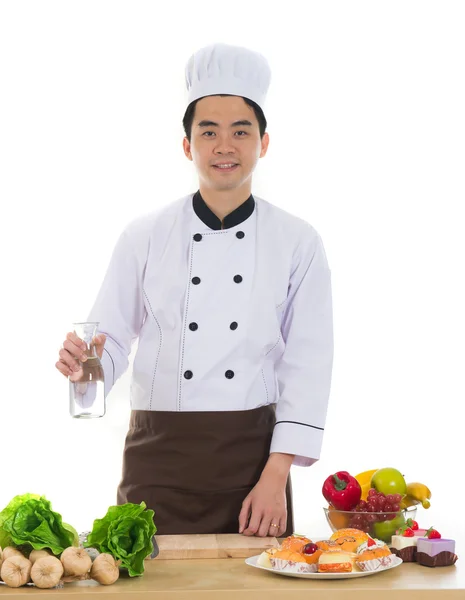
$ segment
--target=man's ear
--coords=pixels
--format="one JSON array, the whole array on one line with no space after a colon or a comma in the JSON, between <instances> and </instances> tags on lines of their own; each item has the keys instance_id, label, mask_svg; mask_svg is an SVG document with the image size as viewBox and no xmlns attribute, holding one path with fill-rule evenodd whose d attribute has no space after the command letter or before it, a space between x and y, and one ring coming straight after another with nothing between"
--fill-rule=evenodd
<instances>
[{"instance_id":1,"label":"man's ear","mask_svg":"<svg viewBox=\"0 0 465 600\"><path fill-rule=\"evenodd\" d=\"M191 146L191 145L187 137L184 137L183 140L183 146L184 152L187 158L192 161Z\"/></svg>"},{"instance_id":2,"label":"man's ear","mask_svg":"<svg viewBox=\"0 0 465 600\"><path fill-rule=\"evenodd\" d=\"M266 155L269 143L269 134L267 133L265 133L261 141L261 146L262 144L260 155L259 157L261 158L265 156Z\"/></svg>"}]
</instances>

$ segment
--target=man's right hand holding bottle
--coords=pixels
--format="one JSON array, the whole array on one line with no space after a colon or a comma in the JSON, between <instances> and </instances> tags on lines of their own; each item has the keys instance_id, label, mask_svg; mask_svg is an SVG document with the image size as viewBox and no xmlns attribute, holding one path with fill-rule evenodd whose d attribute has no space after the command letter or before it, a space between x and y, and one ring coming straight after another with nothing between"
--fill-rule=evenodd
<instances>
[{"instance_id":1,"label":"man's right hand holding bottle","mask_svg":"<svg viewBox=\"0 0 465 600\"><path fill-rule=\"evenodd\" d=\"M87 348L86 343L73 332L69 332L67 335L62 347L59 352L59 359L55 366L63 375L73 381L78 381L82 375L82 368L79 361L84 362L87 358L86 352ZM105 334L100 334L92 339L92 344L95 345L97 355L101 360L106 339Z\"/></svg>"}]
</instances>

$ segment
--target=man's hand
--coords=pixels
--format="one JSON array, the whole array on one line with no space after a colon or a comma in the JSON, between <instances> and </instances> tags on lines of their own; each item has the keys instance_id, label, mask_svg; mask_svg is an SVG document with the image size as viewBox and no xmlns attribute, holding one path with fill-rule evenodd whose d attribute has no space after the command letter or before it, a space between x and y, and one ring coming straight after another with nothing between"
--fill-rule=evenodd
<instances>
[{"instance_id":1,"label":"man's hand","mask_svg":"<svg viewBox=\"0 0 465 600\"><path fill-rule=\"evenodd\" d=\"M59 359L54 366L66 377L68 377L73 382L79 381L82 376L83 371L79 361L83 362L87 360L90 350L85 342L73 332L69 332L66 337L63 346L59 352ZM105 334L99 334L91 340L95 346L98 357L102 358L106 338Z\"/></svg>"},{"instance_id":2,"label":"man's hand","mask_svg":"<svg viewBox=\"0 0 465 600\"><path fill-rule=\"evenodd\" d=\"M263 471L259 481L244 500L239 518L239 532L249 536L256 535L260 537L272 536L279 537L286 531L287 525L286 483L294 456L280 453L272 453Z\"/></svg>"}]
</instances>

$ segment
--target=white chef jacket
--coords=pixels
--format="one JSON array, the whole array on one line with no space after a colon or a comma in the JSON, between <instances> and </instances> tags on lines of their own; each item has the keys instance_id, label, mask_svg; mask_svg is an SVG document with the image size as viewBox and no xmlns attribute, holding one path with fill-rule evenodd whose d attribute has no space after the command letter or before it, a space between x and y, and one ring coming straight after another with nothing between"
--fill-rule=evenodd
<instances>
[{"instance_id":1,"label":"white chef jacket","mask_svg":"<svg viewBox=\"0 0 465 600\"><path fill-rule=\"evenodd\" d=\"M254 195L224 219L225 229L197 191L169 204L160 210L133 220L119 237L102 285L88 321L99 321L98 331L107 336L102 361L105 377L105 396L127 368L132 344L139 337L132 375L130 401L132 410L183 411L231 411L252 409L276 402L276 419L270 451L295 454L294 465L309 466L319 459L330 391L333 360L333 328L331 274L321 237L310 224Z\"/></svg>"}]
</instances>

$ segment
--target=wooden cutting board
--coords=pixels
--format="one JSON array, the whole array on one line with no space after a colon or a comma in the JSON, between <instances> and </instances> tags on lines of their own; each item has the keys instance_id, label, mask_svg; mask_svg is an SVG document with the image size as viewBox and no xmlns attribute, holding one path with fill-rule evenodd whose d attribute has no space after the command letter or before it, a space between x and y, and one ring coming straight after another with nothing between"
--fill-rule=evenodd
<instances>
[{"instance_id":1,"label":"wooden cutting board","mask_svg":"<svg viewBox=\"0 0 465 600\"><path fill-rule=\"evenodd\" d=\"M274 537L261 538L252 536L244 536L240 534L198 534L194 535L165 535L155 536L159 550L159 554L155 560L174 559L217 558L245 558L257 555L269 548L279 546L278 540Z\"/></svg>"}]
</instances>

